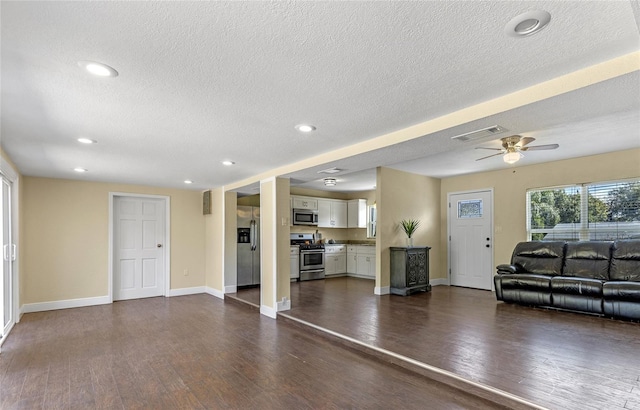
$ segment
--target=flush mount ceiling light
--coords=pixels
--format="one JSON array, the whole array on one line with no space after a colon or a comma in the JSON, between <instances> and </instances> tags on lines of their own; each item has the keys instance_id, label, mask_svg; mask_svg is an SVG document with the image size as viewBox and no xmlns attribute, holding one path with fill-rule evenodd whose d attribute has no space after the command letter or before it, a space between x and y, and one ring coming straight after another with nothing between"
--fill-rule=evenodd
<instances>
[{"instance_id":1,"label":"flush mount ceiling light","mask_svg":"<svg viewBox=\"0 0 640 410\"><path fill-rule=\"evenodd\" d=\"M90 73L96 76L103 77L117 77L118 73L115 69L105 64L91 61L79 61L78 64L80 67L86 70Z\"/></svg>"},{"instance_id":2,"label":"flush mount ceiling light","mask_svg":"<svg viewBox=\"0 0 640 410\"><path fill-rule=\"evenodd\" d=\"M324 185L327 186L335 186L337 182L338 181L334 178L324 178Z\"/></svg>"},{"instance_id":3,"label":"flush mount ceiling light","mask_svg":"<svg viewBox=\"0 0 640 410\"><path fill-rule=\"evenodd\" d=\"M504 30L507 35L513 37L525 37L536 33L543 29L550 21L551 17L549 13L543 10L533 10L519 15L514 18L507 23Z\"/></svg>"},{"instance_id":4,"label":"flush mount ceiling light","mask_svg":"<svg viewBox=\"0 0 640 410\"><path fill-rule=\"evenodd\" d=\"M316 127L311 125L305 124L300 124L295 127L298 131L305 133L308 133L313 131L317 128Z\"/></svg>"},{"instance_id":5,"label":"flush mount ceiling light","mask_svg":"<svg viewBox=\"0 0 640 410\"><path fill-rule=\"evenodd\" d=\"M83 173L88 172L88 170L84 168L80 167L76 167L75 169L74 167L74 171L79 173Z\"/></svg>"},{"instance_id":6,"label":"flush mount ceiling light","mask_svg":"<svg viewBox=\"0 0 640 410\"><path fill-rule=\"evenodd\" d=\"M521 159L523 155L519 152L513 151L509 152L507 152L503 157L504 162L508 164L513 164L515 163Z\"/></svg>"},{"instance_id":7,"label":"flush mount ceiling light","mask_svg":"<svg viewBox=\"0 0 640 410\"><path fill-rule=\"evenodd\" d=\"M184 180L184 183L187 184L191 184L194 182L191 180Z\"/></svg>"},{"instance_id":8,"label":"flush mount ceiling light","mask_svg":"<svg viewBox=\"0 0 640 410\"><path fill-rule=\"evenodd\" d=\"M223 163L222 164L226 166L231 166L235 164L235 162L234 161L226 160L221 162Z\"/></svg>"},{"instance_id":9,"label":"flush mount ceiling light","mask_svg":"<svg viewBox=\"0 0 640 410\"><path fill-rule=\"evenodd\" d=\"M87 138L78 138L77 141L84 144L93 144L98 143L96 142L98 141Z\"/></svg>"}]
</instances>

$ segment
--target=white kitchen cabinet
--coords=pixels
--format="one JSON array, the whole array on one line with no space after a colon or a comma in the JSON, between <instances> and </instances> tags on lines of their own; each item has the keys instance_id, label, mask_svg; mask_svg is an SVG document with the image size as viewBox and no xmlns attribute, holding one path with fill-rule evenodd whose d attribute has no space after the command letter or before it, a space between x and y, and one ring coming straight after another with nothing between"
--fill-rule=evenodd
<instances>
[{"instance_id":1,"label":"white kitchen cabinet","mask_svg":"<svg viewBox=\"0 0 640 410\"><path fill-rule=\"evenodd\" d=\"M347 249L347 273L354 276L358 277L375 279L376 271L376 256L375 252L376 250L375 246L365 245L349 245Z\"/></svg>"},{"instance_id":2,"label":"white kitchen cabinet","mask_svg":"<svg viewBox=\"0 0 640 410\"><path fill-rule=\"evenodd\" d=\"M318 198L317 202L318 208L318 227L325 228L347 228L347 202L343 200L323 199Z\"/></svg>"},{"instance_id":3,"label":"white kitchen cabinet","mask_svg":"<svg viewBox=\"0 0 640 410\"><path fill-rule=\"evenodd\" d=\"M347 228L367 228L367 204L365 199L356 199L347 201Z\"/></svg>"},{"instance_id":4,"label":"white kitchen cabinet","mask_svg":"<svg viewBox=\"0 0 640 410\"><path fill-rule=\"evenodd\" d=\"M332 275L345 274L347 271L347 254L345 245L325 245L325 275L329 276Z\"/></svg>"},{"instance_id":5,"label":"white kitchen cabinet","mask_svg":"<svg viewBox=\"0 0 640 410\"><path fill-rule=\"evenodd\" d=\"M357 255L357 265L356 272L358 276L366 277L370 278L375 279L375 271L376 257L372 255L368 255Z\"/></svg>"},{"instance_id":6,"label":"white kitchen cabinet","mask_svg":"<svg viewBox=\"0 0 640 410\"><path fill-rule=\"evenodd\" d=\"M290 249L290 278L293 279L298 279L299 277L299 246L291 246Z\"/></svg>"},{"instance_id":7,"label":"white kitchen cabinet","mask_svg":"<svg viewBox=\"0 0 640 410\"><path fill-rule=\"evenodd\" d=\"M356 247L354 246L350 246L347 250L347 273L354 274L357 272L357 256Z\"/></svg>"},{"instance_id":8,"label":"white kitchen cabinet","mask_svg":"<svg viewBox=\"0 0 640 410\"><path fill-rule=\"evenodd\" d=\"M293 209L297 209L318 210L318 198L310 197L296 196L292 196L291 199Z\"/></svg>"}]
</instances>

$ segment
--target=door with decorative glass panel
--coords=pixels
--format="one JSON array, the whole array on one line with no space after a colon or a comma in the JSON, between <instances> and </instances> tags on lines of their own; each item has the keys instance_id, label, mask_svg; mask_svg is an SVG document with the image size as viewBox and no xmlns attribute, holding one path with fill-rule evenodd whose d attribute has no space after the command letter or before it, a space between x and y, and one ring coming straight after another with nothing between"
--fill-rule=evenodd
<instances>
[{"instance_id":1,"label":"door with decorative glass panel","mask_svg":"<svg viewBox=\"0 0 640 410\"><path fill-rule=\"evenodd\" d=\"M494 273L493 258L493 221L492 190L448 194L449 212L448 217L450 284L456 286L492 290L493 284L492 278Z\"/></svg>"}]
</instances>

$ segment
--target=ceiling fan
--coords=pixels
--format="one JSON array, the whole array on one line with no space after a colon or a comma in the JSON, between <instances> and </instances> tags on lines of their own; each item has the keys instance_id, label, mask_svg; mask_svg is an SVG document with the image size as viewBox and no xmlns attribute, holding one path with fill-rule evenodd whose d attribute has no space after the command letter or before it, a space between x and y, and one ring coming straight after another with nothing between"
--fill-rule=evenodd
<instances>
[{"instance_id":1,"label":"ceiling fan","mask_svg":"<svg viewBox=\"0 0 640 410\"><path fill-rule=\"evenodd\" d=\"M532 146L527 145L535 140L535 138L529 137L523 137L519 135L515 135L507 137L501 138L503 148L476 147L476 149L482 149L499 151L501 152L477 159L477 161L499 155L504 155L503 158L504 162L511 164L515 163L523 157L522 151L547 150L557 149L560 145L556 144L551 144Z\"/></svg>"}]
</instances>

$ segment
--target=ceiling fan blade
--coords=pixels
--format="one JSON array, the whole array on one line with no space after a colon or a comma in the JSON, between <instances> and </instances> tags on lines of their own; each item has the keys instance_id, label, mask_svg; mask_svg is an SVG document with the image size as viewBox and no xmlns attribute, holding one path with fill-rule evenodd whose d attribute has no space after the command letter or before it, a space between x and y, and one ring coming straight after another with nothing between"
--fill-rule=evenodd
<instances>
[{"instance_id":1,"label":"ceiling fan blade","mask_svg":"<svg viewBox=\"0 0 640 410\"><path fill-rule=\"evenodd\" d=\"M492 157L504 154L501 152L499 153L493 154L488 156L477 159L475 160L478 161Z\"/></svg>"},{"instance_id":2,"label":"ceiling fan blade","mask_svg":"<svg viewBox=\"0 0 640 410\"><path fill-rule=\"evenodd\" d=\"M483 149L488 150L503 151L503 149L502 148L498 148L482 147L475 147L475 149Z\"/></svg>"},{"instance_id":3,"label":"ceiling fan blade","mask_svg":"<svg viewBox=\"0 0 640 410\"><path fill-rule=\"evenodd\" d=\"M523 147L536 140L532 137L523 137L520 141L520 147Z\"/></svg>"},{"instance_id":4,"label":"ceiling fan blade","mask_svg":"<svg viewBox=\"0 0 640 410\"><path fill-rule=\"evenodd\" d=\"M547 145L542 145L527 147L521 147L520 150L523 151L542 150L551 150L556 149L560 146L557 144L545 144Z\"/></svg>"}]
</instances>

